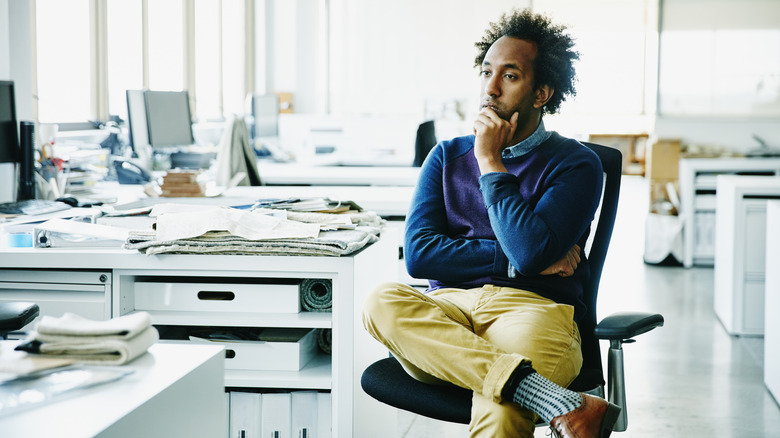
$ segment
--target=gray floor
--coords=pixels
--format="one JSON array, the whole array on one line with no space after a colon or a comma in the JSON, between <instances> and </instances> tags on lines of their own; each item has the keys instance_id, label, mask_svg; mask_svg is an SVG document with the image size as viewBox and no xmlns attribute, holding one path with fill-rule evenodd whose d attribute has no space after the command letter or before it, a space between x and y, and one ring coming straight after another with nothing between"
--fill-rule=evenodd
<instances>
[{"instance_id":1,"label":"gray floor","mask_svg":"<svg viewBox=\"0 0 780 438\"><path fill-rule=\"evenodd\" d=\"M650 266L643 263L642 254L644 246L644 220L647 207L647 185L645 179L625 176L617 222L600 289L599 313L601 317L616 311L634 310L663 313L666 321L665 326L639 337L636 343L624 346L629 423L627 432L612 436L665 438L732 437L780 437L780 409L763 384L763 338L732 338L725 331L713 312L713 269ZM468 437L466 426L439 422L403 412L399 416L399 437L410 438L435 437ZM544 437L546 428L538 428L535 437Z\"/></svg>"}]
</instances>

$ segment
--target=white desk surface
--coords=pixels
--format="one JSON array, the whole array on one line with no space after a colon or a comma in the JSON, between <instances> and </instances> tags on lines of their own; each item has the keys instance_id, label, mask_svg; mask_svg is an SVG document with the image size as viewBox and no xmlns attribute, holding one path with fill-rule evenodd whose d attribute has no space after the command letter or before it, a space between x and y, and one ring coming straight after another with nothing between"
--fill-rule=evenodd
<instances>
[{"instance_id":1,"label":"white desk surface","mask_svg":"<svg viewBox=\"0 0 780 438\"><path fill-rule=\"evenodd\" d=\"M323 185L346 186L350 185L367 186L416 186L421 168L408 166L342 166L310 165L299 163L282 163L265 160L258 160L258 169L260 177L264 184L273 185Z\"/></svg>"},{"instance_id":2,"label":"white desk surface","mask_svg":"<svg viewBox=\"0 0 780 438\"><path fill-rule=\"evenodd\" d=\"M173 202L218 205L249 205L260 199L299 197L303 198L312 197L328 197L334 200L353 201L366 210L375 212L381 216L405 216L408 211L414 190L414 186L255 186L251 187L247 186L235 187L226 191L220 197L206 198L150 198L142 194L140 186L118 186L117 189L127 192L133 191L135 196L122 196L126 201L133 198L137 200L118 205L117 208L125 209L153 205L158 203Z\"/></svg>"},{"instance_id":3,"label":"white desk surface","mask_svg":"<svg viewBox=\"0 0 780 438\"><path fill-rule=\"evenodd\" d=\"M151 346L148 353L123 366L135 372L116 381L80 390L34 407L0 416L0 429L4 438L19 437L53 437L57 436L80 437L108 436L112 437L217 436L225 431L227 426L224 408L224 369L223 350L221 346L168 344L157 344Z\"/></svg>"}]
</instances>

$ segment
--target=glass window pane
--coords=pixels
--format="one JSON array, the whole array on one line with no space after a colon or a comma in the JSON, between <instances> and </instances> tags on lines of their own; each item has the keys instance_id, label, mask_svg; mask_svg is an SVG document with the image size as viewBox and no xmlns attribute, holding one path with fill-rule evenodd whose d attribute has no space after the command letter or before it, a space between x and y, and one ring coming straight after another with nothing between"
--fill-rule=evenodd
<instances>
[{"instance_id":1,"label":"glass window pane","mask_svg":"<svg viewBox=\"0 0 780 438\"><path fill-rule=\"evenodd\" d=\"M223 1L222 16L223 41L222 48L223 102L225 115L235 114L242 115L245 111L244 106L246 90L245 83L245 58L244 54L245 46L244 3L236 1Z\"/></svg>"},{"instance_id":2,"label":"glass window pane","mask_svg":"<svg viewBox=\"0 0 780 438\"><path fill-rule=\"evenodd\" d=\"M155 0L148 2L149 26L149 88L155 90L170 90L175 91L183 89L184 78L183 69L184 50L183 39L183 17L182 0Z\"/></svg>"},{"instance_id":3,"label":"glass window pane","mask_svg":"<svg viewBox=\"0 0 780 438\"><path fill-rule=\"evenodd\" d=\"M123 119L127 120L126 89L143 89L143 62L142 7L141 0L127 0L107 2L107 57L109 114L118 115Z\"/></svg>"},{"instance_id":4,"label":"glass window pane","mask_svg":"<svg viewBox=\"0 0 780 438\"><path fill-rule=\"evenodd\" d=\"M88 0L40 0L36 2L38 118L39 122L83 122L95 117L92 108L92 73L90 55L90 16Z\"/></svg>"},{"instance_id":5,"label":"glass window pane","mask_svg":"<svg viewBox=\"0 0 780 438\"><path fill-rule=\"evenodd\" d=\"M209 0L196 0L195 5L195 111L194 118L199 121L215 120L222 118L220 62L220 2Z\"/></svg>"}]
</instances>

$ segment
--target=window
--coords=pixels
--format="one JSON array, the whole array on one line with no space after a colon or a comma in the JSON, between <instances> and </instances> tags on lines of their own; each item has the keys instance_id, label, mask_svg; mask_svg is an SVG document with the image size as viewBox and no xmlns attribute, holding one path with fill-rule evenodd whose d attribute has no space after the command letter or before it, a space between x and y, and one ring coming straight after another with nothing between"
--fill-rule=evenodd
<instances>
[{"instance_id":1,"label":"window","mask_svg":"<svg viewBox=\"0 0 780 438\"><path fill-rule=\"evenodd\" d=\"M107 8L107 52L108 92L109 113L117 115L126 120L127 114L126 95L125 90L131 89L135 90L144 88L143 35L142 16L143 12L141 0L108 1Z\"/></svg>"},{"instance_id":2,"label":"window","mask_svg":"<svg viewBox=\"0 0 780 438\"><path fill-rule=\"evenodd\" d=\"M91 67L90 0L37 0L36 5L37 55L35 60L37 69L38 121L46 123L55 122L84 122L95 117L93 109L94 91L91 86L95 74Z\"/></svg>"},{"instance_id":3,"label":"window","mask_svg":"<svg viewBox=\"0 0 780 438\"><path fill-rule=\"evenodd\" d=\"M243 114L245 96L249 92L246 77L252 77L254 65L245 62L246 42L254 32L246 26L245 10L252 0L153 0L35 0L36 20L35 30L37 87L38 102L37 117L40 122L84 122L88 120L106 120L109 114L127 118L126 89L186 90L190 92L193 115L196 120L222 120L227 113ZM105 108L98 102L107 102Z\"/></svg>"},{"instance_id":4,"label":"window","mask_svg":"<svg viewBox=\"0 0 780 438\"><path fill-rule=\"evenodd\" d=\"M149 42L148 47L149 76L148 89L164 91L177 91L185 88L184 79L184 37L182 0L154 0L148 2L148 16Z\"/></svg>"}]
</instances>

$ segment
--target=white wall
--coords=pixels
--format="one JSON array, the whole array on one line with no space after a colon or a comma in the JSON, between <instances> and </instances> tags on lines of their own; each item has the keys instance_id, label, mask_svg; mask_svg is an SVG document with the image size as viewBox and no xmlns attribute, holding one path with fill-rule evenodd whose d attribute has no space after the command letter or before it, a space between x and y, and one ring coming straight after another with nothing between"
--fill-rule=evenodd
<instances>
[{"instance_id":1,"label":"white wall","mask_svg":"<svg viewBox=\"0 0 780 438\"><path fill-rule=\"evenodd\" d=\"M747 152L760 146L751 136L758 135L774 148L780 149L780 2L772 0L664 0L663 5L660 68L660 115L656 118L655 133L660 137L679 137L686 143L719 146L735 152ZM688 47L684 46L686 42L697 45Z\"/></svg>"},{"instance_id":2,"label":"white wall","mask_svg":"<svg viewBox=\"0 0 780 438\"><path fill-rule=\"evenodd\" d=\"M31 35L31 9L29 0L8 0L9 22L8 31L10 36L9 41L10 48L9 53L10 77L15 83L17 120L34 120L33 101L33 74L32 70L33 60L33 51Z\"/></svg>"},{"instance_id":3,"label":"white wall","mask_svg":"<svg viewBox=\"0 0 780 438\"><path fill-rule=\"evenodd\" d=\"M10 45L9 22L8 0L0 0L0 79L5 79L10 78Z\"/></svg>"},{"instance_id":4,"label":"white wall","mask_svg":"<svg viewBox=\"0 0 780 438\"><path fill-rule=\"evenodd\" d=\"M490 22L498 20L501 14L514 7L521 8L529 5L531 1L494 0L490 1L416 0L331 0L332 33L331 51L331 110L336 113L367 114L418 115L422 117L426 101L457 99L465 101L467 109L476 113L479 87L477 72L472 66L476 52L473 44L479 40Z\"/></svg>"},{"instance_id":5,"label":"white wall","mask_svg":"<svg viewBox=\"0 0 780 438\"><path fill-rule=\"evenodd\" d=\"M10 79L10 42L9 19L9 11L8 0L0 0L0 79ZM5 163L0 163L0 202L7 202L13 200L15 187L14 178L15 173L13 164Z\"/></svg>"}]
</instances>

